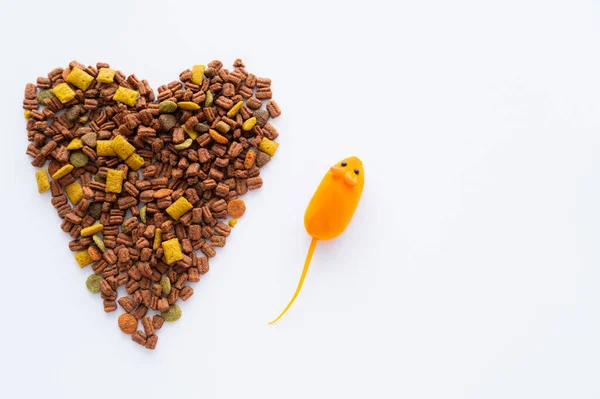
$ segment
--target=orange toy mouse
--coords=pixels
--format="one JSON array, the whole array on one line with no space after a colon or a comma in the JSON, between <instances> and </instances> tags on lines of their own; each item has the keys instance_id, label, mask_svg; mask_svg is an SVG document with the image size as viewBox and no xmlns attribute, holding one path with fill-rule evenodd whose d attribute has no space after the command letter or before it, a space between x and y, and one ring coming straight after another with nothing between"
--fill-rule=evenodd
<instances>
[{"instance_id":1,"label":"orange toy mouse","mask_svg":"<svg viewBox=\"0 0 600 399\"><path fill-rule=\"evenodd\" d=\"M350 157L331 167L322 180L311 200L306 210L304 218L305 228L312 239L300 279L296 290L292 298L281 314L268 324L274 324L287 312L297 297L301 289L311 261L318 240L327 240L332 239L342 234L349 224L359 202L364 187L364 172L361 160L356 157Z\"/></svg>"}]
</instances>

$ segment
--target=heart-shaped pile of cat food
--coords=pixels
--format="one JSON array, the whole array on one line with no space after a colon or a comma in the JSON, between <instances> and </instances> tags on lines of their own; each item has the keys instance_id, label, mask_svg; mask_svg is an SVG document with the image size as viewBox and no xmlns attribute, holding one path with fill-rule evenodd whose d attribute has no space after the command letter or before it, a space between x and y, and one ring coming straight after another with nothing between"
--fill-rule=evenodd
<instances>
[{"instance_id":1,"label":"heart-shaped pile of cat food","mask_svg":"<svg viewBox=\"0 0 600 399\"><path fill-rule=\"evenodd\" d=\"M102 295L105 313L115 311L118 303L126 312L119 316L118 327L140 345L153 350L157 343L156 331L167 321L175 321L182 315L177 300L188 300L194 292L189 283L196 282L209 270L208 258L215 256L215 247L223 247L237 219L245 213L245 203L238 197L262 186L260 168L269 162L279 145L273 141L279 133L268 121L280 115L279 107L271 98L270 79L257 77L247 72L242 61L237 59L230 72L219 60L181 72L178 80L158 88L157 99L146 80L140 80L134 75L127 76L104 63L86 67L73 60L66 69L56 68L33 84L27 84L23 106L27 120L28 154L33 157L32 165L42 168L49 161L48 167L37 172L36 177L40 193L51 190L53 204L62 220L61 229L72 237L69 247L80 267L90 265L93 270L86 283L88 290ZM122 285L126 293L117 300L117 291Z\"/></svg>"}]
</instances>

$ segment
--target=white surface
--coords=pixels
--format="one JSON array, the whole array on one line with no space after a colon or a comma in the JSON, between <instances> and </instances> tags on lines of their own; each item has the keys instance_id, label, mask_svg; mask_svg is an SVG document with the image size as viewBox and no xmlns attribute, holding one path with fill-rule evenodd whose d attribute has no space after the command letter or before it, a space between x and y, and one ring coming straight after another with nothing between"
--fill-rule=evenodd
<instances>
[{"instance_id":1,"label":"white surface","mask_svg":"<svg viewBox=\"0 0 600 399\"><path fill-rule=\"evenodd\" d=\"M2 144L0 150L3 219L0 342L0 385L6 398L200 397L205 398L597 398L600 394L600 320L600 186L599 171L600 125L600 4L594 1L466 1L272 2L167 2L131 1L64 4L56 1L3 2L0 18ZM137 346L115 326L118 313L104 314L101 299L86 292L84 282L91 269L78 270L47 194L39 197L28 156L21 106L24 84L73 59L89 64L100 60L150 81L154 89L192 65L218 58L228 65L241 56L250 71L272 78L275 96L284 114L275 124L280 132L280 151L264 172L265 187L245 197L249 209L211 265L211 272L195 286L196 295L183 305L183 318L162 328L155 353ZM363 158L367 177L362 201L347 232L335 241L319 244L304 289L291 311L276 326L268 326L293 293L309 243L302 224L304 209L328 165L351 154Z\"/></svg>"}]
</instances>

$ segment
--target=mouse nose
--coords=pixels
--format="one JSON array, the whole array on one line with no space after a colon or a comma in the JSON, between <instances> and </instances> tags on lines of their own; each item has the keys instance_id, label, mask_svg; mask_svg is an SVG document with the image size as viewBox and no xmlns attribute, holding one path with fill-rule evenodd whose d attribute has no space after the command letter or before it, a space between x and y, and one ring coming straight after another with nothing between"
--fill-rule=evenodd
<instances>
[{"instance_id":1,"label":"mouse nose","mask_svg":"<svg viewBox=\"0 0 600 399\"><path fill-rule=\"evenodd\" d=\"M342 176L344 172L344 170L345 169L334 166L332 166L330 167L330 171L335 179Z\"/></svg>"},{"instance_id":2,"label":"mouse nose","mask_svg":"<svg viewBox=\"0 0 600 399\"><path fill-rule=\"evenodd\" d=\"M350 172L347 172L344 177L344 179L345 183L351 186L353 186L357 184L357 179L355 175Z\"/></svg>"}]
</instances>

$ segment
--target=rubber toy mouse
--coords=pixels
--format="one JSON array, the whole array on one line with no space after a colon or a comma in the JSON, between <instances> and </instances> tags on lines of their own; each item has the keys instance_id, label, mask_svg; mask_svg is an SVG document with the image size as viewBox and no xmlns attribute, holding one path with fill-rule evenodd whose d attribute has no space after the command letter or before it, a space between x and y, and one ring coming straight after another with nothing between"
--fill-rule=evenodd
<instances>
[{"instance_id":1,"label":"rubber toy mouse","mask_svg":"<svg viewBox=\"0 0 600 399\"><path fill-rule=\"evenodd\" d=\"M355 156L343 160L331 167L322 180L315 192L305 212L304 221L306 230L312 238L298 286L292 298L281 314L268 324L274 324L287 312L297 297L303 285L318 240L330 240L342 234L349 224L358 205L364 187L364 172L361 160Z\"/></svg>"}]
</instances>

